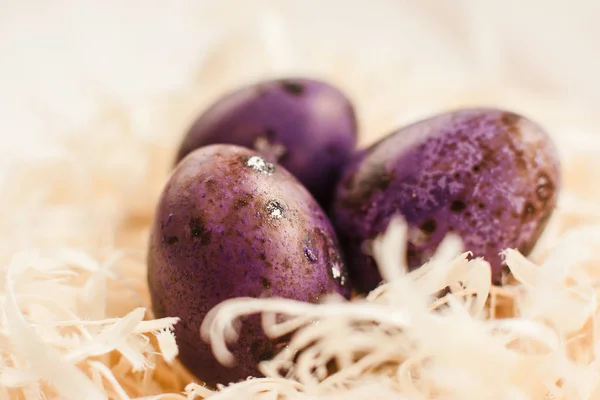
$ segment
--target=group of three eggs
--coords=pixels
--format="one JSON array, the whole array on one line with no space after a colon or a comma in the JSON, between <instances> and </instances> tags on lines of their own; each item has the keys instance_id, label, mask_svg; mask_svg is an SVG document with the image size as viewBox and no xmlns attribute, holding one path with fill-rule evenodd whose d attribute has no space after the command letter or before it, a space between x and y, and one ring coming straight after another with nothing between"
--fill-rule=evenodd
<instances>
[{"instance_id":1,"label":"group of three eggs","mask_svg":"<svg viewBox=\"0 0 600 400\"><path fill-rule=\"evenodd\" d=\"M181 362L208 385L232 382L258 375L257 363L274 355L286 343L265 338L258 316L248 317L242 326L238 342L231 346L238 363L233 369L220 365L200 337L199 328L209 310L228 298L273 296L317 303L324 294L336 293L349 299L351 292L366 293L382 282L373 258L362 252L363 243L381 234L395 215L401 215L409 225L406 259L410 269L426 263L447 233L454 232L461 237L467 250L491 263L493 281L499 283L503 270L500 251L513 247L525 254L531 251L555 208L560 181L560 168L557 153L549 136L539 125L524 117L508 111L489 108L465 109L448 112L403 127L366 148L357 148L357 122L353 104L341 90L321 80L300 78L263 81L226 94L200 115L182 141L173 172L164 189L156 209L148 253L148 280L155 317L180 317L175 329Z\"/></svg>"}]
</instances>

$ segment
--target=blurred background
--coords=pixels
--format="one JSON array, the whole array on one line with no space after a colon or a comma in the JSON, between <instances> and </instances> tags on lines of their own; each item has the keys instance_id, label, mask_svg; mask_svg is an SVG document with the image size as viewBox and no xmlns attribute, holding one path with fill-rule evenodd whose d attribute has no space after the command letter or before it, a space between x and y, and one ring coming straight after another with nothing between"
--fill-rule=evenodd
<instances>
[{"instance_id":1,"label":"blurred background","mask_svg":"<svg viewBox=\"0 0 600 400\"><path fill-rule=\"evenodd\" d=\"M600 155L600 141L592 142L585 135L600 131L600 23L600 2L593 0L560 1L553 0L135 0L0 0L0 206L13 211L0 217L0 228L8 227L11 239L0 244L11 251L44 238L45 243L89 243L89 237L111 237L115 221L150 213L169 168L175 146L196 115L222 92L261 78L302 74L329 80L347 92L357 106L362 144L369 143L400 125L454 107L483 105L500 106L525 114L548 128L558 141L560 150L577 148L579 160L564 168L567 175L593 180L592 161ZM578 197L600 198L600 185L587 182L578 186ZM17 164L28 168L8 168ZM107 232L88 232L101 228Z\"/></svg>"},{"instance_id":2,"label":"blurred background","mask_svg":"<svg viewBox=\"0 0 600 400\"><path fill-rule=\"evenodd\" d=\"M0 0L0 131L9 141L24 141L29 135L78 129L81 133L102 104L124 107L140 125L173 114L168 104L160 104L161 112L149 111L168 96L185 98L185 112L178 104L183 119L222 90L266 75L302 73L327 77L348 90L358 104L367 130L385 129L401 118L408 118L459 102L520 103L514 96L539 95L541 102L566 103L582 114L600 101L600 30L597 19L600 14L600 3L593 0L564 1L552 0L366 0L127 0ZM173 127L170 135L182 134ZM146 134L156 134L145 128Z\"/></svg>"}]
</instances>

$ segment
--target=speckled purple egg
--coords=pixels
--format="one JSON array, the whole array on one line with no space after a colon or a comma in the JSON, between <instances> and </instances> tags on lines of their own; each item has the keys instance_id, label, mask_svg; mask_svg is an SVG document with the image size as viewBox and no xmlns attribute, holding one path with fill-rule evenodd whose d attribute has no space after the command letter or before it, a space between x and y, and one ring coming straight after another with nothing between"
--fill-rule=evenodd
<instances>
[{"instance_id":1,"label":"speckled purple egg","mask_svg":"<svg viewBox=\"0 0 600 400\"><path fill-rule=\"evenodd\" d=\"M231 347L237 359L237 367L226 368L216 361L209 346L200 339L199 328L208 311L222 301L232 298L270 296L316 303L324 294L337 293L349 298L350 293L346 271L333 228L321 208L303 186L281 166L269 163L252 150L232 145L211 145L194 151L178 165L164 189L157 208L151 233L148 256L148 279L154 313L158 317L172 316L181 318L175 329L176 339L180 349L180 359L187 368L208 384L227 383L259 375L257 363L272 356L285 342L271 341L263 335L259 317L248 318L242 325L240 340Z\"/></svg>"},{"instance_id":2,"label":"speckled purple egg","mask_svg":"<svg viewBox=\"0 0 600 400\"><path fill-rule=\"evenodd\" d=\"M407 255L408 265L413 269L428 261L443 238L451 231L459 234L468 250L478 257L482 256L491 263L494 283L499 283L504 265L499 252L507 248L516 248L526 255L530 252L544 229L556 205L561 180L558 156L551 139L541 127L520 115L496 109L465 109L436 116L400 129L357 155L350 163L337 188L332 217L346 255L350 277L354 287L364 292L371 290L379 284L381 279L373 259L361 251L361 244L383 232L394 215L399 214L405 218L410 227Z\"/></svg>"},{"instance_id":3,"label":"speckled purple egg","mask_svg":"<svg viewBox=\"0 0 600 400\"><path fill-rule=\"evenodd\" d=\"M341 171L356 145L357 127L353 106L347 97L338 89L322 81L304 78L263 81L226 94L200 115L191 128L181 144L177 157L177 163L194 149L211 144L220 143L234 144L257 150L269 161L281 164L297 178L324 207L328 206L332 193Z\"/></svg>"}]
</instances>

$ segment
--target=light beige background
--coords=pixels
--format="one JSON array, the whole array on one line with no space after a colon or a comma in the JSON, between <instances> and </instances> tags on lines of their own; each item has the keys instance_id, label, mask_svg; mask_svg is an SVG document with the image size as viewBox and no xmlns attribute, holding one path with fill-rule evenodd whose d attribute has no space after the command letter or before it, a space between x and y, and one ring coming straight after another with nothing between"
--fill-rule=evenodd
<instances>
[{"instance_id":1,"label":"light beige background","mask_svg":"<svg viewBox=\"0 0 600 400\"><path fill-rule=\"evenodd\" d=\"M356 99L363 124L363 142L371 140L397 124L446 107L465 104L498 104L539 115L550 123L589 130L599 129L600 79L600 3L593 0L560 1L556 0L261 0L127 0L0 0L0 132L4 150L54 132L74 132L93 134L85 127L107 100L119 106L138 123L136 134L161 135L151 127L170 125L154 121L168 114L184 126L196 111L221 91L260 76L298 72L326 77L338 83ZM179 110L170 109L165 99L177 97Z\"/></svg>"}]
</instances>

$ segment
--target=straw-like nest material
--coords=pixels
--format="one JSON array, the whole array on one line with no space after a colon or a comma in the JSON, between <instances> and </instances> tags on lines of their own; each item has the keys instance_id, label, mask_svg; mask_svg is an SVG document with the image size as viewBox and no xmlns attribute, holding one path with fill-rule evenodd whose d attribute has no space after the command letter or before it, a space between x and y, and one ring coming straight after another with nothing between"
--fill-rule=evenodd
<instances>
[{"instance_id":1,"label":"straw-like nest material","mask_svg":"<svg viewBox=\"0 0 600 400\"><path fill-rule=\"evenodd\" d=\"M597 113L564 96L560 84L546 85L522 67L524 58L489 53L495 43L482 26L457 4L441 12L415 3L400 12L392 2L372 1L372 10L347 5L344 15L337 0L320 3L320 19L310 20L315 11L286 1L276 10L265 0L259 8L229 1L128 6L105 0L91 9L75 3L32 12L15 4L3 26L15 34L0 43L9 56L0 71L4 76L27 77L9 81L2 93L2 133L14 140L3 147L0 168L0 261L0 399L286 399L600 399L598 295L600 276L600 186L593 172L600 170L600 135L589 133L600 128ZM399 124L451 108L475 105L502 106L527 115L544 125L557 142L563 166L564 186L556 213L535 251L527 258L508 248L504 256L513 276L503 288L491 288L485 260L468 260L456 238L448 237L431 263L407 275L397 250L406 233L402 220L396 220L374 246L374 253L388 282L364 298L348 303L333 299L319 306L273 299L241 299L223 303L207 317L202 331L223 363L232 361L225 342L234 335L232 321L243 314L265 312L265 328L275 337L300 327L289 348L303 348L300 358L286 350L260 367L269 378L248 380L213 392L194 381L176 362L177 349L171 330L176 319L152 319L145 277L145 246L154 205L169 172L177 142L196 113L226 89L254 79L293 72L320 76L344 88L358 104L362 144L374 141ZM473 40L469 62L458 27ZM450 284L453 293L439 300L432 295ZM335 359L339 371L331 376L326 365ZM38 22L43 21L72 21L51 27ZM289 316L285 323L275 323L275 313ZM44 38L48 45L26 50ZM443 25L444 18L453 19L457 25ZM522 84L519 90L504 81ZM330 39L318 41L318 32Z\"/></svg>"}]
</instances>

